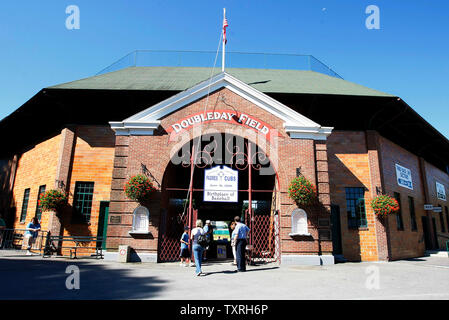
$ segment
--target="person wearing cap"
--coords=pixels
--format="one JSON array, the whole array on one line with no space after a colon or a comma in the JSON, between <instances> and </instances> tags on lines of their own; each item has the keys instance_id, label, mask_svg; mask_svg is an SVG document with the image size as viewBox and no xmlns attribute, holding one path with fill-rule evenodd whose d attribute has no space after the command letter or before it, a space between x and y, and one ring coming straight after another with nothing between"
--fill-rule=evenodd
<instances>
[{"instance_id":1,"label":"person wearing cap","mask_svg":"<svg viewBox=\"0 0 449 320\"><path fill-rule=\"evenodd\" d=\"M188 265L193 266L193 265L190 261L190 256L191 256L189 248L189 237L188 232L189 228L190 227L186 226L184 228L184 232L180 240L181 244L180 253L180 260L181 258L180 266L182 266L187 267Z\"/></svg>"},{"instance_id":2,"label":"person wearing cap","mask_svg":"<svg viewBox=\"0 0 449 320\"><path fill-rule=\"evenodd\" d=\"M212 235L213 229L210 220L206 220L206 224L203 229L203 230L206 235L208 244L205 249L204 252L203 260L206 261L207 259L207 252L209 251L210 245L212 241Z\"/></svg>"}]
</instances>

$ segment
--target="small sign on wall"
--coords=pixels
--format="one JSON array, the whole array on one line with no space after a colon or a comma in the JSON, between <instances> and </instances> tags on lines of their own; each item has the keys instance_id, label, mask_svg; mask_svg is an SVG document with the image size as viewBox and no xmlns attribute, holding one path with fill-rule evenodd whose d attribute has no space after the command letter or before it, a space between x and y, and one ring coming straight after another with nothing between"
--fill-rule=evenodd
<instances>
[{"instance_id":1,"label":"small sign on wall","mask_svg":"<svg viewBox=\"0 0 449 320\"><path fill-rule=\"evenodd\" d=\"M433 205L431 204L424 204L424 210L433 210Z\"/></svg>"},{"instance_id":2,"label":"small sign on wall","mask_svg":"<svg viewBox=\"0 0 449 320\"><path fill-rule=\"evenodd\" d=\"M436 186L437 198L441 200L446 201L446 196L445 189L444 185L438 182L436 182Z\"/></svg>"},{"instance_id":3,"label":"small sign on wall","mask_svg":"<svg viewBox=\"0 0 449 320\"><path fill-rule=\"evenodd\" d=\"M109 219L109 223L114 224L120 224L121 222L121 216L110 216Z\"/></svg>"},{"instance_id":4,"label":"small sign on wall","mask_svg":"<svg viewBox=\"0 0 449 320\"><path fill-rule=\"evenodd\" d=\"M396 169L397 181L398 185L402 187L409 188L407 189L413 190L413 185L411 173L411 170L407 168L401 166L397 164L395 164Z\"/></svg>"}]
</instances>

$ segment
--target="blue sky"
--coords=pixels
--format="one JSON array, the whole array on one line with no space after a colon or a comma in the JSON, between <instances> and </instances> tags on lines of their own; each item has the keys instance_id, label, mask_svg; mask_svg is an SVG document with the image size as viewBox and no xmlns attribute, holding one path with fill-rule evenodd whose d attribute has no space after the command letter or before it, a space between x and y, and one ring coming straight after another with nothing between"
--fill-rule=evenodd
<instances>
[{"instance_id":1,"label":"blue sky","mask_svg":"<svg viewBox=\"0 0 449 320\"><path fill-rule=\"evenodd\" d=\"M449 138L449 2L442 0L423 1L379 0L278 1L254 0L199 0L185 1L163 0L103 1L71 0L21 1L1 1L0 8L0 37L2 45L0 52L0 119L11 113L44 87L91 76L121 57L136 49L171 50L200 50L215 51L221 30L222 8L226 7L229 22L227 51L311 54L330 66L345 79L378 90L398 95L444 135ZM365 26L366 15L365 10L368 5L377 5L380 10L380 30L368 30ZM69 5L77 5L80 10L80 30L68 30L64 24L68 15L64 12Z\"/></svg>"}]
</instances>

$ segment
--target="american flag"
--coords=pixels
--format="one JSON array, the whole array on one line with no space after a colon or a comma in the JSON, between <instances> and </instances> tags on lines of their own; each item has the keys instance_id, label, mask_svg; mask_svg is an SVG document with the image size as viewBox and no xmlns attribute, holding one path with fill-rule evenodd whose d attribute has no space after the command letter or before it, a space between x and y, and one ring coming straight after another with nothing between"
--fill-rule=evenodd
<instances>
[{"instance_id":1,"label":"american flag","mask_svg":"<svg viewBox=\"0 0 449 320\"><path fill-rule=\"evenodd\" d=\"M225 44L227 43L226 34L226 28L228 27L228 23L226 17L224 17L223 24L223 40Z\"/></svg>"}]
</instances>

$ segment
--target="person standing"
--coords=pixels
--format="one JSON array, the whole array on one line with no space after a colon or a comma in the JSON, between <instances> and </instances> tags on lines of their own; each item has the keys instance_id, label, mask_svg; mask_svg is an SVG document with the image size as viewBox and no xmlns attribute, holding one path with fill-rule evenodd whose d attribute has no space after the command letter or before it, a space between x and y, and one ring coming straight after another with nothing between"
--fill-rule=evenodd
<instances>
[{"instance_id":1,"label":"person standing","mask_svg":"<svg viewBox=\"0 0 449 320\"><path fill-rule=\"evenodd\" d=\"M190 259L191 253L190 255L189 244L189 237L188 232L189 228L190 227L186 226L184 228L184 232L180 240L181 244L180 251L180 257L181 261L179 265L187 267L189 265ZM190 266L192 266L192 263L190 263Z\"/></svg>"},{"instance_id":2,"label":"person standing","mask_svg":"<svg viewBox=\"0 0 449 320\"><path fill-rule=\"evenodd\" d=\"M203 224L201 220L197 220L196 223L196 227L192 230L191 234L192 244L195 262L196 270L196 274L197 276L204 275L204 273L202 273L201 266L202 259L204 248L198 243L198 239L200 235L204 235L205 233L203 229Z\"/></svg>"},{"instance_id":3,"label":"person standing","mask_svg":"<svg viewBox=\"0 0 449 320\"><path fill-rule=\"evenodd\" d=\"M206 224L203 229L205 234L207 238L207 245L204 249L204 252L203 261L206 261L207 259L207 255L209 251L211 243L212 243L212 237L213 229L210 220L206 220Z\"/></svg>"},{"instance_id":4,"label":"person standing","mask_svg":"<svg viewBox=\"0 0 449 320\"><path fill-rule=\"evenodd\" d=\"M37 238L39 230L41 230L41 226L37 217L33 217L31 221L27 226L26 230L24 234L24 244L27 248L27 255L31 255L31 248L32 246L35 242Z\"/></svg>"},{"instance_id":5,"label":"person standing","mask_svg":"<svg viewBox=\"0 0 449 320\"><path fill-rule=\"evenodd\" d=\"M246 272L246 264L245 253L247 242L247 236L249 231L250 231L249 227L244 224L240 222L240 217L236 216L233 220L237 223L234 232L234 237L236 249L236 254L237 272Z\"/></svg>"},{"instance_id":6,"label":"person standing","mask_svg":"<svg viewBox=\"0 0 449 320\"><path fill-rule=\"evenodd\" d=\"M235 228L236 224L235 221L232 221L230 225L231 233L231 245L233 257L233 263L231 264L235 265L237 264L236 259L236 249L235 244L236 246L235 240L235 238L234 240L236 234L235 232Z\"/></svg>"}]
</instances>

